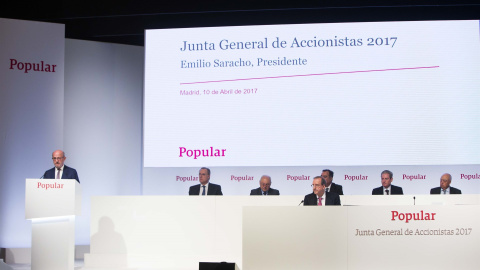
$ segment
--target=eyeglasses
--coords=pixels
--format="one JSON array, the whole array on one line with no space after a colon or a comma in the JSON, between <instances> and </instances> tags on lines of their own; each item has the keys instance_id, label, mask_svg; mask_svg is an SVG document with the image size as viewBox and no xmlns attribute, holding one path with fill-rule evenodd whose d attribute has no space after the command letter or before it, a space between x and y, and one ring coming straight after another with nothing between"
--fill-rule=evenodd
<instances>
[{"instance_id":1,"label":"eyeglasses","mask_svg":"<svg viewBox=\"0 0 480 270\"><path fill-rule=\"evenodd\" d=\"M60 160L64 159L64 157L52 157L52 160Z\"/></svg>"},{"instance_id":2,"label":"eyeglasses","mask_svg":"<svg viewBox=\"0 0 480 270\"><path fill-rule=\"evenodd\" d=\"M321 187L324 185L318 184L312 184L311 187Z\"/></svg>"}]
</instances>

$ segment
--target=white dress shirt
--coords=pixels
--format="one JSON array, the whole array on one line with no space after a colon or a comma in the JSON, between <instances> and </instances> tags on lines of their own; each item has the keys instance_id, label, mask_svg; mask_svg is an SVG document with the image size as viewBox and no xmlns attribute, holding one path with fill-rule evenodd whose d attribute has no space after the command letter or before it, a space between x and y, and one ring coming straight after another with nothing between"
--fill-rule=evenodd
<instances>
[{"instance_id":1,"label":"white dress shirt","mask_svg":"<svg viewBox=\"0 0 480 270\"><path fill-rule=\"evenodd\" d=\"M63 174L64 170L64 165L60 168L60 172L59 179L62 179ZM57 176L57 174L59 170L55 167L55 180Z\"/></svg>"}]
</instances>

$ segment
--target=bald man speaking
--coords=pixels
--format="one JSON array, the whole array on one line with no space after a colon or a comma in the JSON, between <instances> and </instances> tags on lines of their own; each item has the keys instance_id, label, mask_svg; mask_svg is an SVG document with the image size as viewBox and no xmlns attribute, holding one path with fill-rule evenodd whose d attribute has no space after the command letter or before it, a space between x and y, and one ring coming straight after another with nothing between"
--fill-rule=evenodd
<instances>
[{"instance_id":1,"label":"bald man speaking","mask_svg":"<svg viewBox=\"0 0 480 270\"><path fill-rule=\"evenodd\" d=\"M47 179L74 179L79 183L80 183L78 175L76 170L72 168L65 165L64 164L64 163L66 159L65 153L61 150L57 150L52 153L52 159L54 166L55 167L51 169L46 171L42 177L42 178Z\"/></svg>"}]
</instances>

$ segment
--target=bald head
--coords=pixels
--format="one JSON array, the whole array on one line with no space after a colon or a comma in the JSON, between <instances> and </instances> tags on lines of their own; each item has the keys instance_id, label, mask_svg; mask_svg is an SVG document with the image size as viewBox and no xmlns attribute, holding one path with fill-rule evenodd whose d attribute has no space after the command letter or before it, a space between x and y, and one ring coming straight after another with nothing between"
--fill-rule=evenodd
<instances>
[{"instance_id":1,"label":"bald head","mask_svg":"<svg viewBox=\"0 0 480 270\"><path fill-rule=\"evenodd\" d=\"M66 158L64 152L61 150L57 150L52 153L52 160L54 164L54 166L58 169L62 168L64 165L65 160Z\"/></svg>"},{"instance_id":2,"label":"bald head","mask_svg":"<svg viewBox=\"0 0 480 270\"><path fill-rule=\"evenodd\" d=\"M451 183L452 177L449 173L446 173L442 175L440 179L440 187L444 190L445 190L449 187Z\"/></svg>"},{"instance_id":3,"label":"bald head","mask_svg":"<svg viewBox=\"0 0 480 270\"><path fill-rule=\"evenodd\" d=\"M271 182L271 177L267 175L263 175L260 179L259 184L260 182L260 187L263 192L268 192L269 188L270 190Z\"/></svg>"}]
</instances>

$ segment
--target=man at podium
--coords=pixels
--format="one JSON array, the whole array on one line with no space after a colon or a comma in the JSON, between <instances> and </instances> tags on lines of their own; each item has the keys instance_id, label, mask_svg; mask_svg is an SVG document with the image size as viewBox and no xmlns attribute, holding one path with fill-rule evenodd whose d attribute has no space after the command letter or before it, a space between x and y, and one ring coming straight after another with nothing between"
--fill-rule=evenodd
<instances>
[{"instance_id":1,"label":"man at podium","mask_svg":"<svg viewBox=\"0 0 480 270\"><path fill-rule=\"evenodd\" d=\"M66 157L63 151L61 150L57 150L52 153L52 159L54 166L55 167L51 169L46 171L42 177L42 178L47 179L74 179L79 183L80 183L78 175L76 170L65 165L64 164Z\"/></svg>"}]
</instances>

